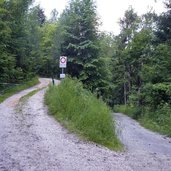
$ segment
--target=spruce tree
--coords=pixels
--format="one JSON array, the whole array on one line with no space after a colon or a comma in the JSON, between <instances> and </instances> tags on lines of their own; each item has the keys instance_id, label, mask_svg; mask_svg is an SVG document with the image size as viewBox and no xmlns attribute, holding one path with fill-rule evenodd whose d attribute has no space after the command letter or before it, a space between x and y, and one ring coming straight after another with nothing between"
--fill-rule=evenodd
<instances>
[{"instance_id":1,"label":"spruce tree","mask_svg":"<svg viewBox=\"0 0 171 171\"><path fill-rule=\"evenodd\" d=\"M95 4L93 0L72 0L68 8L65 10L60 19L61 23L64 27L65 32L64 41L61 46L62 46L62 55L64 55L68 57L68 72L71 76L79 78L88 88L93 89L99 85L96 85L100 82L101 76L98 70L98 67L101 62L99 59L99 53L98 55L99 50L98 41L98 19L96 13L96 8Z\"/></svg>"}]
</instances>

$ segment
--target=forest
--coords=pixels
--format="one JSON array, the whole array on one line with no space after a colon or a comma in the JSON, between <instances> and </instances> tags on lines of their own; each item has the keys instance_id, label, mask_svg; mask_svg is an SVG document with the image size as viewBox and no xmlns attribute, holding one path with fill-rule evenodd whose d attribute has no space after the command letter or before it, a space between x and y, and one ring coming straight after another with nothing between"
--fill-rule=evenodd
<instances>
[{"instance_id":1,"label":"forest","mask_svg":"<svg viewBox=\"0 0 171 171\"><path fill-rule=\"evenodd\" d=\"M118 21L120 28L120 33L117 35L99 30L100 20L97 14L97 9L95 1L91 0L71 0L63 13L59 15L57 10L52 10L50 20L45 16L44 11L39 5L33 6L33 0L0 0L0 86L5 83L16 84L29 80L37 75L41 77L53 77L58 78L60 73L59 64L59 58L63 55L68 57L67 68L65 72L70 76L76 78L82 82L85 88L94 93L97 97L102 99L111 107L116 111L122 111L139 120L146 126L159 131L164 134L171 135L171 128L168 126L171 125L171 0L165 0L164 5L167 10L158 16L153 10L149 10L146 14L139 16L131 6L125 12L125 16Z\"/></svg>"}]
</instances>

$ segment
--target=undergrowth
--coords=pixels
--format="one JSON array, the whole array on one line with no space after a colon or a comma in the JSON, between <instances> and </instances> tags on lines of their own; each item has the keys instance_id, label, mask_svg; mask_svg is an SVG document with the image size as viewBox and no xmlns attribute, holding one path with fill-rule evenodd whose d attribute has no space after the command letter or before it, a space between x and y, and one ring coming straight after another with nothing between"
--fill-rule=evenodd
<instances>
[{"instance_id":1,"label":"undergrowth","mask_svg":"<svg viewBox=\"0 0 171 171\"><path fill-rule=\"evenodd\" d=\"M154 110L150 110L150 108L138 108L131 106L119 105L114 107L115 112L120 112L126 114L134 119L138 120L142 126L156 132L158 132L167 136L170 136L171 138L171 108L169 105L165 105L156 109L154 112Z\"/></svg>"},{"instance_id":2,"label":"undergrowth","mask_svg":"<svg viewBox=\"0 0 171 171\"><path fill-rule=\"evenodd\" d=\"M50 113L54 115L56 119L62 123L66 127L72 131L87 139L103 145L111 149L117 150L121 149L121 145L115 134L113 121L110 109L106 105L102 100L98 100L93 94L83 88L82 84L79 81L68 78L64 79L59 86L50 86L45 96L45 101L48 106Z\"/></svg>"}]
</instances>

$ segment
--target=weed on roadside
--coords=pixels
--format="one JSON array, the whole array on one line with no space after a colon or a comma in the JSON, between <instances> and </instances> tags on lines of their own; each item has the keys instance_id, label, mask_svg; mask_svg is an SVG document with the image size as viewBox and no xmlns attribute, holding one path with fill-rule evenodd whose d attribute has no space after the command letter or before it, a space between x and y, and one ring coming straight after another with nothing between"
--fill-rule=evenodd
<instances>
[{"instance_id":1,"label":"weed on roadside","mask_svg":"<svg viewBox=\"0 0 171 171\"><path fill-rule=\"evenodd\" d=\"M111 149L115 149L116 150L121 149L121 145L115 134L113 121L110 109L106 105L102 100L98 99L90 92L84 89L82 85L79 81L70 79L71 78L67 78L58 86L50 86L45 96L46 105L47 104L51 114L52 114L66 127L84 137L88 140L101 144Z\"/></svg>"}]
</instances>

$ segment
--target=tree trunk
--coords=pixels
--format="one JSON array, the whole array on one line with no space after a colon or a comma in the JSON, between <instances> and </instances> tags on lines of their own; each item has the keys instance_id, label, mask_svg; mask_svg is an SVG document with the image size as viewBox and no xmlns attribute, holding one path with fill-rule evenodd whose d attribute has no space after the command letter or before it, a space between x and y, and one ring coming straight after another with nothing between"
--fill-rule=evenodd
<instances>
[{"instance_id":1,"label":"tree trunk","mask_svg":"<svg viewBox=\"0 0 171 171\"><path fill-rule=\"evenodd\" d=\"M126 78L124 73L124 104L127 105L127 95L126 82Z\"/></svg>"}]
</instances>

